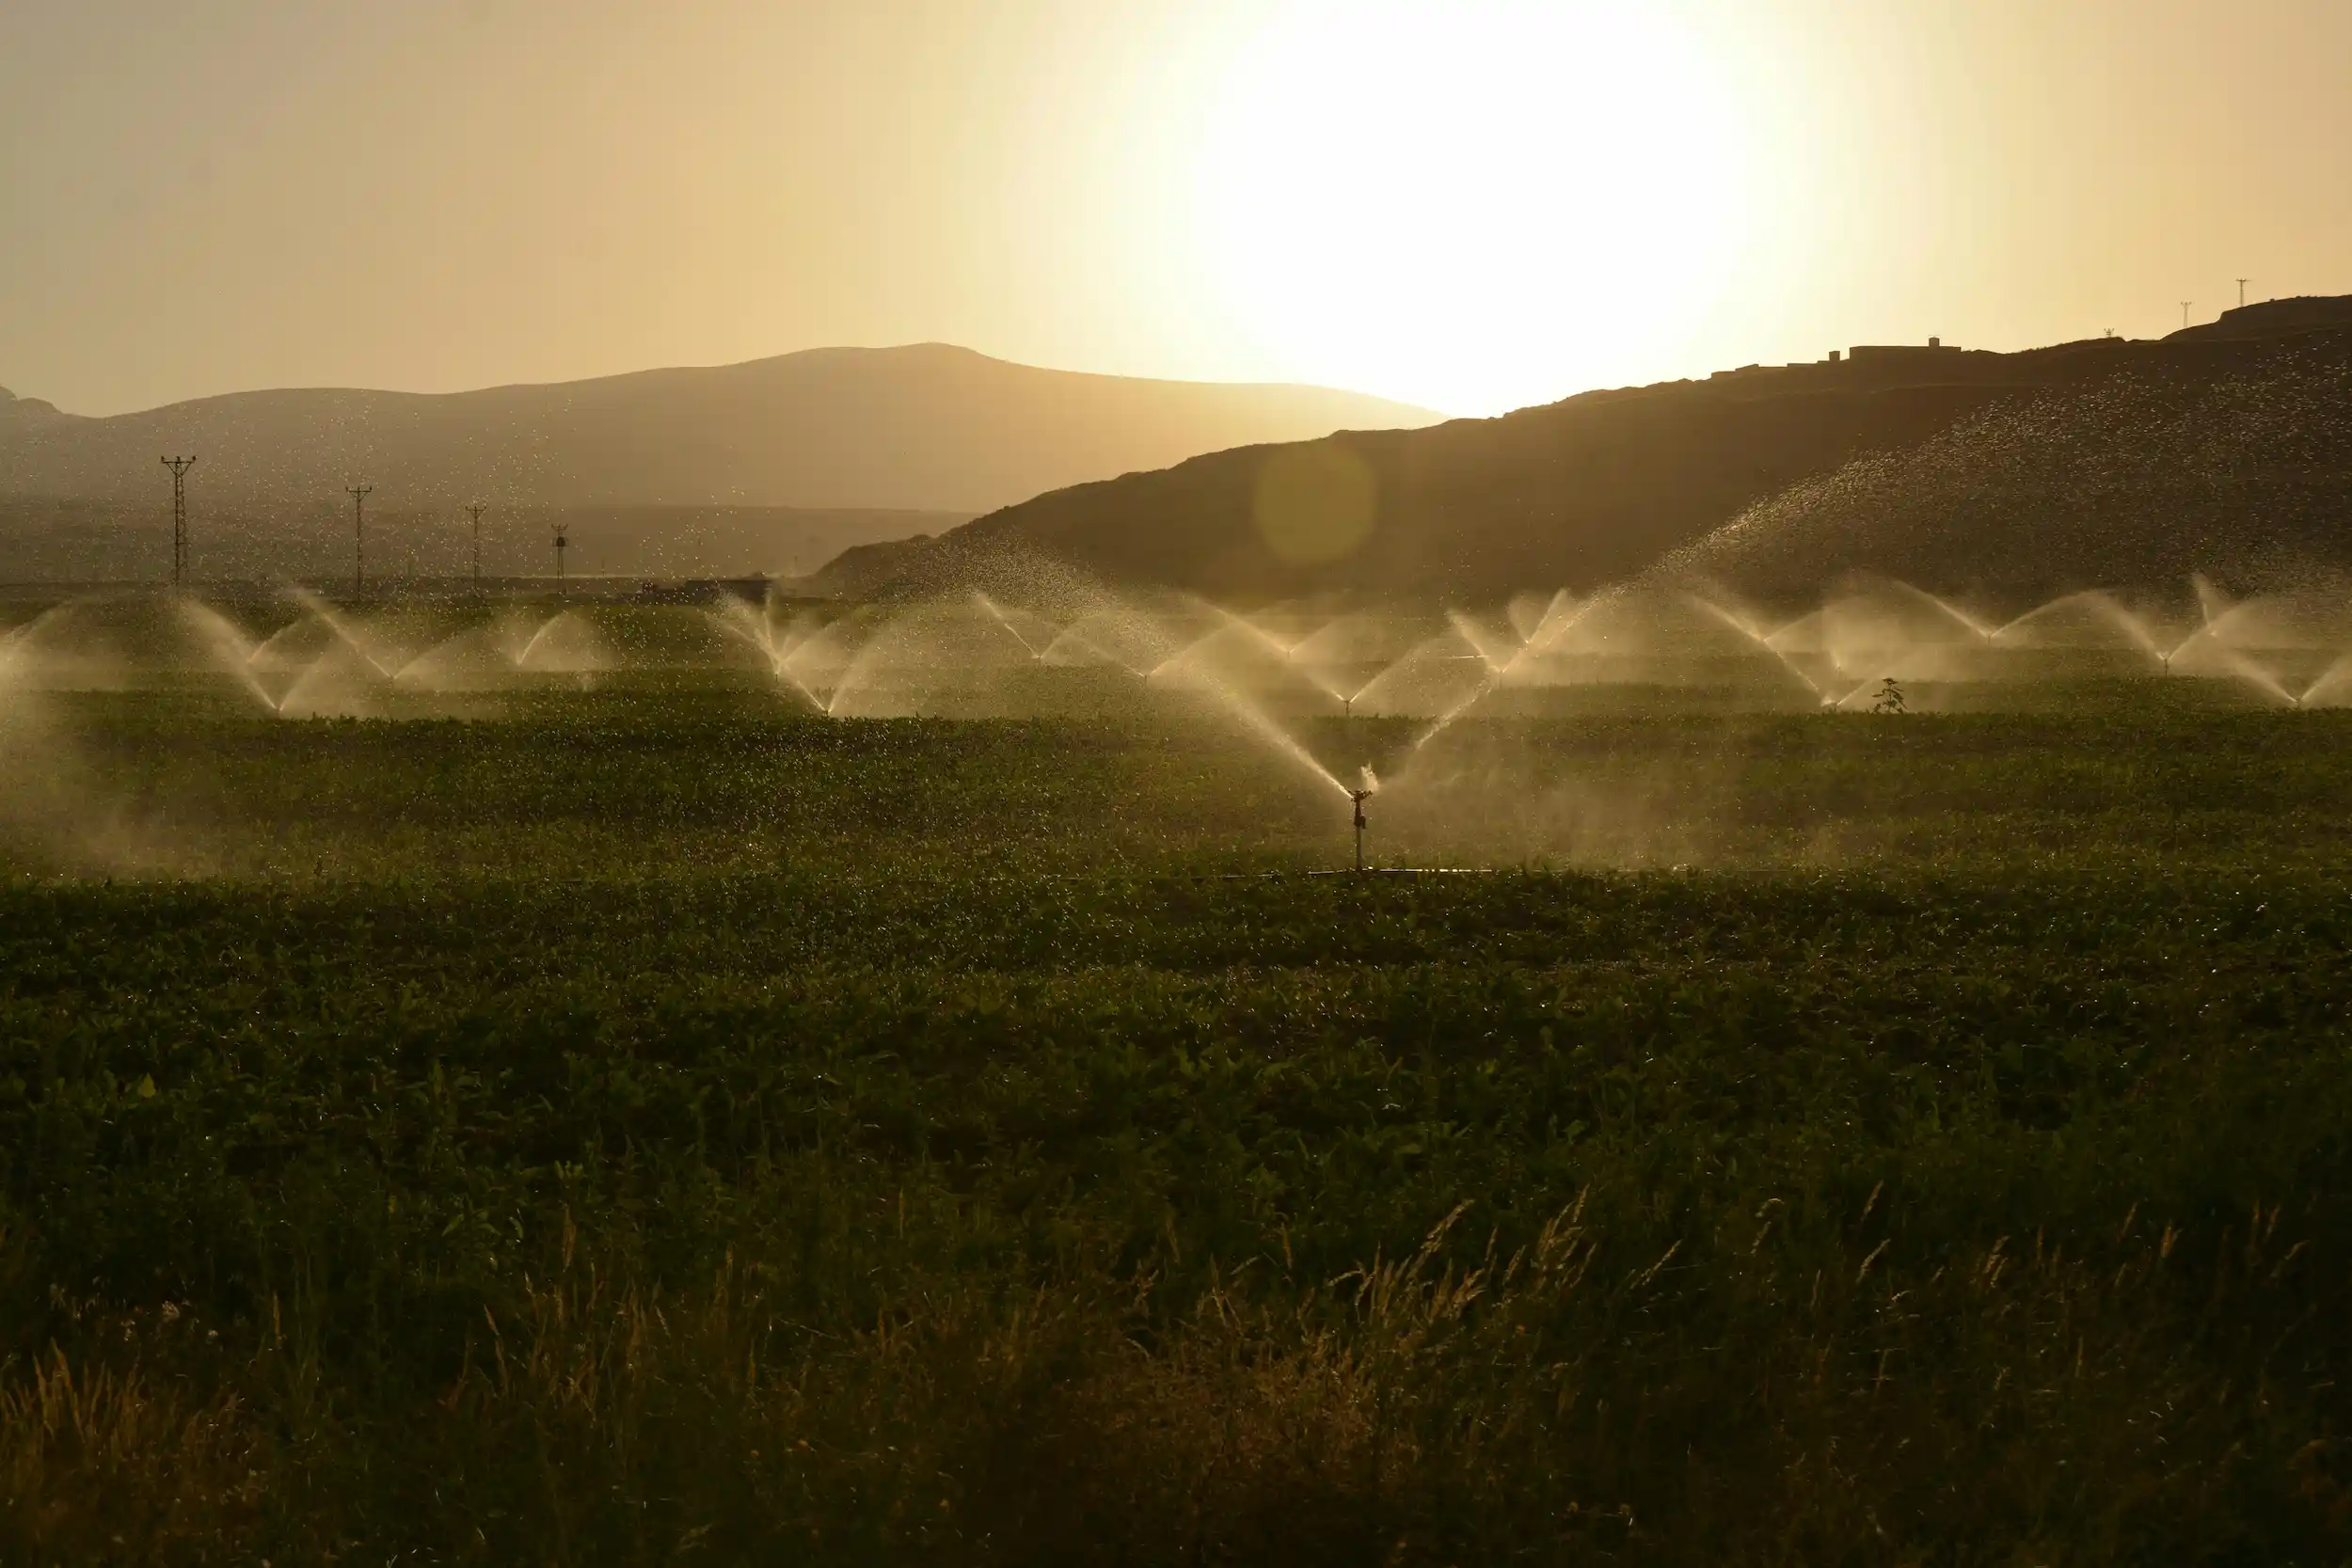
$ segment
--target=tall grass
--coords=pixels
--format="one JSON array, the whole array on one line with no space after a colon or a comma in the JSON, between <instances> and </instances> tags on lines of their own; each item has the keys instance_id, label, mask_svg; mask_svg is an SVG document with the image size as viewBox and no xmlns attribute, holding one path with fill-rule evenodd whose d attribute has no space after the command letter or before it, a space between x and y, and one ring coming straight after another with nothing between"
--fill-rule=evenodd
<instances>
[{"instance_id":1,"label":"tall grass","mask_svg":"<svg viewBox=\"0 0 2352 1568\"><path fill-rule=\"evenodd\" d=\"M2346 1544L2344 1458L2312 1353L2338 1336L2254 1323L2311 1309L2313 1292L2292 1289L2297 1248L2269 1211L2228 1227L2227 1259L2185 1259L2178 1232L2129 1230L2077 1257L2005 1239L1924 1269L1888 1266L1886 1246L1791 1257L1770 1239L1692 1264L1675 1249L1629 1271L1570 1213L1524 1249L1448 1264L1443 1241L1316 1287L1213 1287L1172 1314L1152 1309L1150 1280L1070 1279L991 1301L948 1283L861 1329L797 1335L739 1270L680 1291L625 1286L580 1260L483 1320L465 1366L427 1401L299 1411L278 1344L221 1371L209 1395L161 1390L151 1369L109 1370L105 1348L24 1370L0 1406L10 1561L196 1561L346 1559L571 1563L729 1560L1073 1562L1589 1560L1595 1555L1668 1561L2331 1560Z\"/></svg>"},{"instance_id":2,"label":"tall grass","mask_svg":"<svg viewBox=\"0 0 2352 1568\"><path fill-rule=\"evenodd\" d=\"M712 798L655 788L643 760L682 755L685 732L649 722L608 770L584 752L582 820L638 859L524 875L503 861L408 876L361 852L326 877L0 886L0 1560L11 1563L1879 1563L2342 1562L2351 1551L2352 925L2328 801L2351 767L2296 731L2270 787L2324 827L2289 863L2264 827L2177 863L2124 841L2198 799L2179 734L2077 730L2082 752L2036 762L2046 729L2002 752L1992 725L1804 764L1851 792L1881 776L1925 854L1709 873L1370 879L1170 874L1047 815L1099 737L987 732L968 781L973 822L1021 825L1051 852L883 853L937 732L827 739L758 863L657 863ZM274 820L347 839L403 789L420 821L456 806L422 776L354 765L345 746L449 748L518 857L542 829L544 735L345 728L255 741ZM2063 857L2016 852L1953 791L1954 746L1983 779L2026 777L2049 821L2100 824ZM2249 728L2207 784L2256 771L2272 742ZM860 840L833 837L823 800L848 792Z\"/></svg>"}]
</instances>

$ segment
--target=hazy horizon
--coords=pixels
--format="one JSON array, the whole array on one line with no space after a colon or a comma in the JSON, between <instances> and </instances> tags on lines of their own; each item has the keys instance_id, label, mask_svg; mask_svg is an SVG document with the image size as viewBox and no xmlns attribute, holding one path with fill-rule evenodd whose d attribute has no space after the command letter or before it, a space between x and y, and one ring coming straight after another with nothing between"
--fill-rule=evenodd
<instances>
[{"instance_id":1,"label":"hazy horizon","mask_svg":"<svg viewBox=\"0 0 2352 1568\"><path fill-rule=\"evenodd\" d=\"M522 391L669 373L740 370L779 360L825 356L887 356L932 350L973 355L1021 370L1132 381L1159 381L1180 386L1201 386L1276 390L1331 391L1375 399L1378 395L1294 382L1223 382L1089 371L1078 368L1041 365L986 355L962 344L930 341L868 344L821 343L714 362L652 364L553 380L510 379L459 387L422 388L347 384L274 385L232 388L197 393L167 403L87 416L86 411L58 404L59 413L103 418L155 412L191 403L272 392L355 393L373 396L454 398L475 393ZM11 395L56 403L38 391L0 383ZM1439 413L1395 400L1403 412Z\"/></svg>"},{"instance_id":2,"label":"hazy horizon","mask_svg":"<svg viewBox=\"0 0 2352 1568\"><path fill-rule=\"evenodd\" d=\"M268 387L344 387L434 393L756 359L815 348L949 343L1019 364L1157 379L1328 386L1467 415L1870 341L1944 341L2003 350L2115 331L2154 337L2249 298L2352 292L2352 100L2335 81L2352 48L2352 8L2315 0L1986 1L1957 13L1836 0L1312 0L803 4L690 0L651 11L608 0L426 0L398 8L270 0L22 0L0 18L0 206L18 227L0 255L0 386L94 416Z\"/></svg>"}]
</instances>

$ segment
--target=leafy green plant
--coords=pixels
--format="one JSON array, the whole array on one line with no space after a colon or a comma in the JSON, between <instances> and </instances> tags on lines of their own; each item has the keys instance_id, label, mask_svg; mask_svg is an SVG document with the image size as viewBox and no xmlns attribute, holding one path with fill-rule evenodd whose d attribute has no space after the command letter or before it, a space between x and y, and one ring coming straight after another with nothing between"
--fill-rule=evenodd
<instances>
[{"instance_id":1,"label":"leafy green plant","mask_svg":"<svg viewBox=\"0 0 2352 1568\"><path fill-rule=\"evenodd\" d=\"M0 1556L21 1561L1218 1562L2340 1560L2346 1551L2352 1094L2343 816L2352 760L2328 715L1602 721L1518 734L1563 773L1645 787L1669 761L1723 851L1710 868L1334 877L1344 816L1223 745L1095 726L816 726L641 697L506 724L263 726L123 700L93 708L83 744L211 837L203 875L16 878L0 895Z\"/></svg>"}]
</instances>

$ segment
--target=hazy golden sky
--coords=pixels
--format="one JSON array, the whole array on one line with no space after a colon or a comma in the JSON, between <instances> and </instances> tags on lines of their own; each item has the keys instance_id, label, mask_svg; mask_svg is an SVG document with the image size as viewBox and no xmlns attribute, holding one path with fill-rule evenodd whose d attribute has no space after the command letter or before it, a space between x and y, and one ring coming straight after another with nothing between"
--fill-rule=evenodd
<instances>
[{"instance_id":1,"label":"hazy golden sky","mask_svg":"<svg viewBox=\"0 0 2352 1568\"><path fill-rule=\"evenodd\" d=\"M8 0L0 6L0 384L79 412L109 412L230 388L326 384L435 389L740 359L818 345L948 341L1034 364L1190 378L1320 380L1468 413L1864 341L1926 339L2007 348L2115 330L2153 336L2233 303L2242 275L2254 296L2352 290L2352 0Z\"/></svg>"}]
</instances>

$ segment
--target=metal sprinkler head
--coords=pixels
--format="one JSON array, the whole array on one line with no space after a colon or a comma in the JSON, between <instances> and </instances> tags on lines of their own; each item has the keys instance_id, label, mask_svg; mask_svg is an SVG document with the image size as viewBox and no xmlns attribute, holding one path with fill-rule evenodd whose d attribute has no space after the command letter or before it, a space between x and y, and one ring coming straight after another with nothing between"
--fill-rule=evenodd
<instances>
[{"instance_id":1,"label":"metal sprinkler head","mask_svg":"<svg viewBox=\"0 0 2352 1568\"><path fill-rule=\"evenodd\" d=\"M1359 784L1345 789L1353 809L1353 826L1355 833L1355 867L1359 874L1364 868L1363 836L1368 826L1364 810L1365 802L1379 790L1380 782L1369 765L1360 768Z\"/></svg>"}]
</instances>

